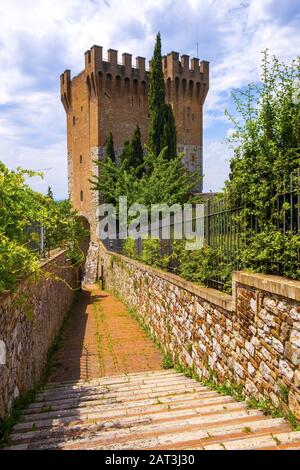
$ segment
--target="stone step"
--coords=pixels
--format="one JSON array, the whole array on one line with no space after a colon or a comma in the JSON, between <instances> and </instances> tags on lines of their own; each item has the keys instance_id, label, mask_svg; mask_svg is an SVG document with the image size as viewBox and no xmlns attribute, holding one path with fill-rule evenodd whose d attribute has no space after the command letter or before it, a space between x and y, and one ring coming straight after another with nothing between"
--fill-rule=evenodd
<instances>
[{"instance_id":1,"label":"stone step","mask_svg":"<svg viewBox=\"0 0 300 470\"><path fill-rule=\"evenodd\" d=\"M225 409L231 404L236 403L231 397L226 397L213 394L205 398L200 398L195 394L190 396L177 395L161 399L159 404L157 399L143 400L132 402L124 402L101 404L93 406L89 406L82 408L69 408L61 410L48 411L43 413L32 413L23 415L23 422L16 425L16 427L23 426L27 428L26 423L37 423L46 420L51 420L52 424L55 419L66 418L73 420L77 418L79 419L83 416L87 417L93 414L104 416L116 416L142 414L154 411L196 408L200 410L214 406L219 406Z\"/></svg>"},{"instance_id":2,"label":"stone step","mask_svg":"<svg viewBox=\"0 0 300 470\"><path fill-rule=\"evenodd\" d=\"M177 449L261 449L300 448L300 433L292 432L289 424L281 418L268 418L260 410L249 410L244 402L237 402L231 397L222 395L181 374L171 370L131 374L100 378L89 382L83 381L63 383L52 385L38 396L36 401L25 412L23 421L13 428L11 449L66 449L73 450L96 449L100 450Z\"/></svg>"},{"instance_id":3,"label":"stone step","mask_svg":"<svg viewBox=\"0 0 300 470\"><path fill-rule=\"evenodd\" d=\"M264 419L256 417L242 419L227 422L222 421L211 423L201 427L197 426L194 427L190 426L185 429L174 427L171 432L165 431L166 432L140 434L134 433L129 429L122 429L115 431L108 431L100 433L94 432L87 437L84 436L76 438L75 436L68 440L58 439L57 442L51 442L47 439L38 442L32 441L28 443L15 444L10 447L12 450L23 449L30 449L41 450L46 449L85 450L121 450L162 449L184 449L188 443L200 444L205 443L214 436L215 440L219 435L220 442L231 439L231 436L242 436L249 437L245 430L245 426L251 426L252 433L260 431L263 434L288 431L288 426L282 424L282 419Z\"/></svg>"},{"instance_id":4,"label":"stone step","mask_svg":"<svg viewBox=\"0 0 300 470\"><path fill-rule=\"evenodd\" d=\"M300 432L295 432L281 433L275 432L277 433L270 433L267 435L259 437L256 436L252 438L249 437L245 440L241 439L237 439L226 442L225 441L222 445L218 444L208 445L201 448L204 450L251 450L266 449L273 450L282 446L286 444L292 444L295 449L300 448Z\"/></svg>"},{"instance_id":5,"label":"stone step","mask_svg":"<svg viewBox=\"0 0 300 470\"><path fill-rule=\"evenodd\" d=\"M180 402L181 407L168 405L157 405L155 404L150 407L144 408L132 408L128 410L121 407L115 410L102 411L104 409L92 410L88 413L75 414L68 416L44 419L45 418L38 419L35 415L31 415L31 419L18 424L14 428L14 432L22 432L31 431L34 425L36 430L59 427L67 427L73 424L86 424L97 421L98 424L108 419L112 422L113 420L137 416L151 419L152 422L164 420L165 419L170 420L179 417L184 417L201 416L218 413L220 415L233 410L241 411L245 409L245 405L235 402L229 403L223 400L218 404L211 404L204 401L196 402L184 406L184 402Z\"/></svg>"},{"instance_id":6,"label":"stone step","mask_svg":"<svg viewBox=\"0 0 300 470\"><path fill-rule=\"evenodd\" d=\"M105 385L117 383L125 383L132 382L140 380L149 380L162 378L166 378L172 376L185 377L184 373L177 372L173 369L166 370L152 371L140 372L136 372L128 374L119 374L108 376L103 376L99 378L93 379L85 379L73 380L61 382L51 382L47 385L47 389L57 388L64 387L72 385L77 386L81 386L97 384L105 384Z\"/></svg>"},{"instance_id":7,"label":"stone step","mask_svg":"<svg viewBox=\"0 0 300 470\"><path fill-rule=\"evenodd\" d=\"M44 401L39 401L31 404L28 408L28 410L37 409L46 409L53 406L59 405L63 405L67 408L77 406L82 403L86 403L97 400L100 401L105 399L109 399L117 401L134 401L141 398L158 398L170 395L175 395L179 393L187 393L198 392L204 394L211 393L208 388L205 388L197 383L190 385L179 385L173 386L170 390L170 387L162 387L150 389L135 391L128 395L128 392L120 392L116 391L112 392L109 391L91 394L86 394L74 398L65 396L56 399Z\"/></svg>"},{"instance_id":8,"label":"stone step","mask_svg":"<svg viewBox=\"0 0 300 470\"><path fill-rule=\"evenodd\" d=\"M110 407L123 405L129 407L134 407L139 404L148 405L155 403L159 404L158 401L164 404L175 402L180 399L186 401L194 399L210 398L221 397L215 392L188 392L184 391L183 393L174 394L173 392L158 395L160 397L154 396L150 397L144 396L132 400L129 396L127 400L123 397L122 399L111 398L98 400L82 401L75 400L75 401L68 403L68 407L64 401L54 405L52 402L51 407L44 406L32 407L26 409L26 416L29 415L41 414L46 412L78 409L83 411L89 407L98 408L102 406Z\"/></svg>"},{"instance_id":9,"label":"stone step","mask_svg":"<svg viewBox=\"0 0 300 470\"><path fill-rule=\"evenodd\" d=\"M83 436L92 439L96 436L106 438L108 432L116 432L120 437L125 435L132 434L138 436L148 434L159 434L172 432L177 433L180 429L203 428L208 427L219 422L224 423L237 420L248 421L260 419L264 421L264 418L258 410L242 410L230 410L221 414L218 412L205 416L192 416L194 417L178 416L172 420L168 419L167 415L160 421L151 419L151 417L145 416L130 417L117 420L109 420L93 424L82 424L58 427L45 430L41 430L29 431L25 433L13 433L11 437L13 444L23 442L47 440L48 445L56 443L60 440L64 440L70 437L73 439L77 436Z\"/></svg>"},{"instance_id":10,"label":"stone step","mask_svg":"<svg viewBox=\"0 0 300 470\"><path fill-rule=\"evenodd\" d=\"M159 379L135 382L133 383L129 382L124 384L122 383L105 384L101 383L83 387L66 387L63 389L58 389L46 390L37 395L36 401L43 401L55 399L57 397L61 398L65 396L70 397L87 394L91 394L93 392L103 392L116 390L121 393L122 392L141 390L148 390L153 391L153 389L158 389L161 387L171 387L174 385L181 385L191 384L189 379L185 376L175 377L172 376L167 379ZM203 385L202 389L206 389Z\"/></svg>"}]
</instances>

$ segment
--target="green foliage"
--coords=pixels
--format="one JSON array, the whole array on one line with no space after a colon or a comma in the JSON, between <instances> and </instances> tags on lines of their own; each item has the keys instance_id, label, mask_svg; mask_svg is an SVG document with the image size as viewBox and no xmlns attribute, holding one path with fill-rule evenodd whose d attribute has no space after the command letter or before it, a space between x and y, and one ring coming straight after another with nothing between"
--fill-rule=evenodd
<instances>
[{"instance_id":1,"label":"green foliage","mask_svg":"<svg viewBox=\"0 0 300 470\"><path fill-rule=\"evenodd\" d=\"M53 192L50 186L48 186L47 196L51 199L54 200Z\"/></svg>"},{"instance_id":2,"label":"green foliage","mask_svg":"<svg viewBox=\"0 0 300 470\"><path fill-rule=\"evenodd\" d=\"M129 237L124 241L123 246L123 251L125 255L133 259L137 259L138 257L137 247L136 240L132 238Z\"/></svg>"},{"instance_id":3,"label":"green foliage","mask_svg":"<svg viewBox=\"0 0 300 470\"><path fill-rule=\"evenodd\" d=\"M169 257L161 255L160 250L160 241L157 239L149 239L151 238L142 240L142 253L140 259L143 263L159 268L164 269L168 268L169 261Z\"/></svg>"},{"instance_id":4,"label":"green foliage","mask_svg":"<svg viewBox=\"0 0 300 470\"><path fill-rule=\"evenodd\" d=\"M163 360L162 365L164 369L170 369L174 368L174 363L172 358L170 354L165 354L163 358Z\"/></svg>"},{"instance_id":5,"label":"green foliage","mask_svg":"<svg viewBox=\"0 0 300 470\"><path fill-rule=\"evenodd\" d=\"M10 170L0 161L0 293L11 291L15 290L19 281L24 278L40 271L40 256L37 250L34 251L33 247L38 247L40 226L43 226L46 232L46 244L48 249L60 247L69 250L70 256L76 256L77 260L82 257L78 244L85 234L77 215L68 201L56 202L49 196L45 196L32 190L25 182L25 178L38 175L38 173L20 169L14 171Z\"/></svg>"},{"instance_id":6,"label":"green foliage","mask_svg":"<svg viewBox=\"0 0 300 470\"><path fill-rule=\"evenodd\" d=\"M172 108L170 104L166 104L164 110L165 117L164 121L164 125L162 139L162 148L166 147L166 152L165 156L169 161L177 155L177 136L175 120Z\"/></svg>"},{"instance_id":7,"label":"green foliage","mask_svg":"<svg viewBox=\"0 0 300 470\"><path fill-rule=\"evenodd\" d=\"M153 57L150 63L149 90L148 101L149 106L148 143L149 147L154 154L154 155L158 155L161 151L163 147L161 142L164 130L164 122L165 118L164 114L165 102L165 85L162 67L161 44L161 37L159 32L156 38L156 42Z\"/></svg>"},{"instance_id":8,"label":"green foliage","mask_svg":"<svg viewBox=\"0 0 300 470\"><path fill-rule=\"evenodd\" d=\"M265 50L262 65L261 84L250 84L246 90L233 92L238 116L227 114L235 129L230 139L230 143L234 151L234 156L231 161L230 179L226 182L225 194L229 207L242 207L235 221L243 228L238 254L241 266L268 273L279 273L299 280L300 272L297 262L300 245L299 234L283 229L282 224L284 217L289 218L290 200L278 203L280 196L289 191L292 183L294 188L300 187L296 172L300 165L300 102L294 99L296 85L299 81L300 73L300 56L289 65L281 64L275 57L271 58ZM254 219L257 228L253 229L251 223Z\"/></svg>"},{"instance_id":9,"label":"green foliage","mask_svg":"<svg viewBox=\"0 0 300 470\"><path fill-rule=\"evenodd\" d=\"M168 160L177 156L177 143L175 122L172 108L169 104L165 104L165 85L162 67L161 44L161 37L159 32L156 37L156 41L153 57L150 63L149 90L148 100L149 106L148 146L155 156L159 155L165 146L167 149L164 155Z\"/></svg>"},{"instance_id":10,"label":"green foliage","mask_svg":"<svg viewBox=\"0 0 300 470\"><path fill-rule=\"evenodd\" d=\"M199 250L190 251L185 248L186 240L174 240L173 245L173 252L171 256L171 261L175 268L175 272L184 278L192 282L203 283L210 279L215 279L219 278L221 282L225 282L224 291L231 292L231 274L234 268L232 261L228 255L227 258L220 248L216 249L206 245Z\"/></svg>"},{"instance_id":11,"label":"green foliage","mask_svg":"<svg viewBox=\"0 0 300 470\"><path fill-rule=\"evenodd\" d=\"M105 158L111 159L114 163L115 161L115 152L114 147L113 136L111 132L110 132L108 136L105 148Z\"/></svg>"},{"instance_id":12,"label":"green foliage","mask_svg":"<svg viewBox=\"0 0 300 470\"><path fill-rule=\"evenodd\" d=\"M183 155L178 156L169 161L165 157L167 148L164 148L157 157L150 150L145 158L144 163L148 168L149 171L143 173L142 178L137 178L135 168L126 168L116 165L110 158L105 161L96 162L99 166L99 177L94 177L91 181L92 185L92 189L100 191L104 198L105 202L111 202L118 208L119 196L127 196L129 206L136 202L145 205L149 210L152 204L164 203L170 205L177 203L181 204L185 202L189 199L189 193L199 181L201 177L199 171L191 172L187 171L182 161Z\"/></svg>"}]
</instances>

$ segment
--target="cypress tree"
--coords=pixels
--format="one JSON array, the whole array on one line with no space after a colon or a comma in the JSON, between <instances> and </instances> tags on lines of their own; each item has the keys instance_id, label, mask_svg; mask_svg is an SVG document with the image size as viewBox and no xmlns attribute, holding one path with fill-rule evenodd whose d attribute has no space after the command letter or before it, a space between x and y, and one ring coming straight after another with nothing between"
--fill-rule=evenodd
<instances>
[{"instance_id":1,"label":"cypress tree","mask_svg":"<svg viewBox=\"0 0 300 470\"><path fill-rule=\"evenodd\" d=\"M137 126L134 131L131 141L125 141L123 149L121 156L121 163L124 169L128 171L130 169L135 169L142 165L144 161L144 155L143 148L141 142L141 134L139 126ZM142 176L143 171L140 169L137 174L138 177Z\"/></svg>"},{"instance_id":2,"label":"cypress tree","mask_svg":"<svg viewBox=\"0 0 300 470\"><path fill-rule=\"evenodd\" d=\"M159 32L156 38L156 42L153 57L150 63L149 92L148 100L149 106L149 135L148 144L151 151L156 155L158 155L162 149L161 144L161 139L163 134L164 124L165 91L165 85L162 67L161 44L161 37Z\"/></svg>"},{"instance_id":3,"label":"cypress tree","mask_svg":"<svg viewBox=\"0 0 300 470\"><path fill-rule=\"evenodd\" d=\"M173 111L170 105L165 103L165 85L162 66L161 45L161 37L159 32L156 38L156 42L153 57L150 64L149 93L148 99L149 105L149 118L148 145L153 154L157 156L165 146L169 147L164 157L170 159L176 157L177 153L176 145L177 145L176 129Z\"/></svg>"},{"instance_id":4,"label":"cypress tree","mask_svg":"<svg viewBox=\"0 0 300 470\"><path fill-rule=\"evenodd\" d=\"M115 161L115 153L114 149L113 136L111 132L110 132L108 136L108 137L105 148L105 157L107 158L109 157L114 163Z\"/></svg>"},{"instance_id":5,"label":"cypress tree","mask_svg":"<svg viewBox=\"0 0 300 470\"><path fill-rule=\"evenodd\" d=\"M142 164L144 160L144 154L142 145L141 140L141 134L139 126L137 126L133 134L131 142L132 152L132 165L136 168Z\"/></svg>"},{"instance_id":6,"label":"cypress tree","mask_svg":"<svg viewBox=\"0 0 300 470\"><path fill-rule=\"evenodd\" d=\"M130 168L132 157L132 146L130 141L128 140L127 139L124 143L122 152L120 157L121 163L124 169L127 170Z\"/></svg>"},{"instance_id":7,"label":"cypress tree","mask_svg":"<svg viewBox=\"0 0 300 470\"><path fill-rule=\"evenodd\" d=\"M172 108L170 104L165 104L165 113L164 126L162 140L162 148L167 146L165 157L169 160L176 157L177 153L177 141L176 128L174 116Z\"/></svg>"}]
</instances>

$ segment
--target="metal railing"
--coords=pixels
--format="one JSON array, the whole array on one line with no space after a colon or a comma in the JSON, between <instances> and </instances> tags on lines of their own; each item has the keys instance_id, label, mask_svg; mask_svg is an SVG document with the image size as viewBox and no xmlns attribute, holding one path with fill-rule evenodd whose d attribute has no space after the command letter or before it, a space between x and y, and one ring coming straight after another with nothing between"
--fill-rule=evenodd
<instances>
[{"instance_id":1,"label":"metal railing","mask_svg":"<svg viewBox=\"0 0 300 470\"><path fill-rule=\"evenodd\" d=\"M286 183L283 191L266 209L264 216L256 215L255 207L252 208L243 204L242 201L234 206L227 200L216 197L204 203L204 239L205 245L212 248L214 255L211 261L211 272L218 273L211 277L207 277L204 281L207 286L222 290L228 285L228 277L232 271L239 270L247 267L259 270L268 274L285 275L286 271L295 272L300 269L300 253L298 247L288 256L280 248L274 252L270 251L270 256L267 262L261 262L258 257L246 263L243 259L243 250L250 246L256 236L268 226L278 231L286 237L288 243L295 236L300 236L300 169L296 172L292 174ZM172 255L172 240L168 241L160 239L160 251L162 255ZM109 240L105 243L110 250L122 253L122 240ZM137 253L141 255L143 244L143 239L137 239ZM227 266L227 274L223 274L219 268L221 266ZM169 268L170 272L176 271L174 264L170 263ZM174 223L171 217L171 234L174 227ZM141 231L148 231L148 227L144 227Z\"/></svg>"}]
</instances>

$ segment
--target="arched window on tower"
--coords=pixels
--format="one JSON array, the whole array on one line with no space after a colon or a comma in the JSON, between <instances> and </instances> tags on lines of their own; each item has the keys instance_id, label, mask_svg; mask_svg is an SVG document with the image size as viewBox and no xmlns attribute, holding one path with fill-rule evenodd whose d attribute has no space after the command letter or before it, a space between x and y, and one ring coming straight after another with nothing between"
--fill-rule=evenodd
<instances>
[{"instance_id":1,"label":"arched window on tower","mask_svg":"<svg viewBox=\"0 0 300 470\"><path fill-rule=\"evenodd\" d=\"M121 93L121 78L120 76L116 76L115 81L115 86L116 96L119 97L120 97Z\"/></svg>"},{"instance_id":2,"label":"arched window on tower","mask_svg":"<svg viewBox=\"0 0 300 470\"><path fill-rule=\"evenodd\" d=\"M109 94L111 94L112 90L112 76L109 72L106 76L106 89Z\"/></svg>"},{"instance_id":3,"label":"arched window on tower","mask_svg":"<svg viewBox=\"0 0 300 470\"><path fill-rule=\"evenodd\" d=\"M200 100L200 82L198 82L197 81L196 86L197 101L199 104Z\"/></svg>"},{"instance_id":4,"label":"arched window on tower","mask_svg":"<svg viewBox=\"0 0 300 470\"><path fill-rule=\"evenodd\" d=\"M176 99L178 99L179 93L179 89L180 81L178 77L176 77L175 80L175 89Z\"/></svg>"},{"instance_id":5,"label":"arched window on tower","mask_svg":"<svg viewBox=\"0 0 300 470\"><path fill-rule=\"evenodd\" d=\"M101 71L99 73L99 92L101 92L103 88L103 75Z\"/></svg>"},{"instance_id":6,"label":"arched window on tower","mask_svg":"<svg viewBox=\"0 0 300 470\"><path fill-rule=\"evenodd\" d=\"M189 82L189 97L192 101L193 95L194 82L191 79Z\"/></svg>"},{"instance_id":7,"label":"arched window on tower","mask_svg":"<svg viewBox=\"0 0 300 470\"><path fill-rule=\"evenodd\" d=\"M136 98L138 95L138 80L134 79L133 82L133 94Z\"/></svg>"},{"instance_id":8,"label":"arched window on tower","mask_svg":"<svg viewBox=\"0 0 300 470\"><path fill-rule=\"evenodd\" d=\"M142 96L144 102L146 98L146 82L144 81L141 82Z\"/></svg>"},{"instance_id":9,"label":"arched window on tower","mask_svg":"<svg viewBox=\"0 0 300 470\"><path fill-rule=\"evenodd\" d=\"M171 99L171 78L168 78L167 81L167 99L170 103Z\"/></svg>"},{"instance_id":10,"label":"arched window on tower","mask_svg":"<svg viewBox=\"0 0 300 470\"><path fill-rule=\"evenodd\" d=\"M186 79L183 79L182 82L182 94L184 98L186 94L186 88L187 84Z\"/></svg>"},{"instance_id":11,"label":"arched window on tower","mask_svg":"<svg viewBox=\"0 0 300 470\"><path fill-rule=\"evenodd\" d=\"M130 87L130 80L127 76L124 81L125 87L125 94L128 95L129 95Z\"/></svg>"},{"instance_id":12,"label":"arched window on tower","mask_svg":"<svg viewBox=\"0 0 300 470\"><path fill-rule=\"evenodd\" d=\"M81 189L80 194L80 201L83 202L84 196L83 197L83 192Z\"/></svg>"}]
</instances>

